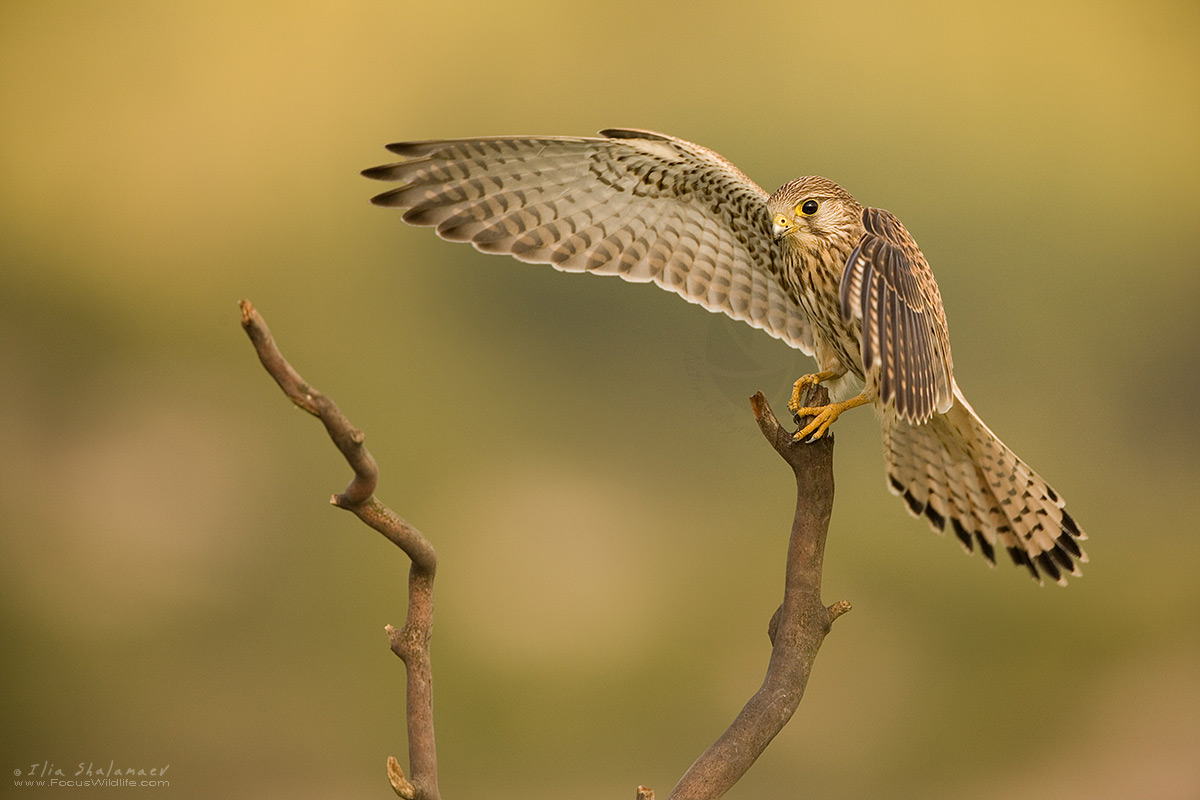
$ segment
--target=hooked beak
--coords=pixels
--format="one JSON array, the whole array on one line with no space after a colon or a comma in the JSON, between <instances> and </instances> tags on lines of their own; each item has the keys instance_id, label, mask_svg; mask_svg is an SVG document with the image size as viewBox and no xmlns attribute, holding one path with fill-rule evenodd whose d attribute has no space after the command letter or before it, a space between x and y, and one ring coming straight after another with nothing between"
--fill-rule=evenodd
<instances>
[{"instance_id":1,"label":"hooked beak","mask_svg":"<svg viewBox=\"0 0 1200 800\"><path fill-rule=\"evenodd\" d=\"M773 220L772 224L773 238L777 243L794 230L795 226L785 218L781 216L777 216Z\"/></svg>"}]
</instances>

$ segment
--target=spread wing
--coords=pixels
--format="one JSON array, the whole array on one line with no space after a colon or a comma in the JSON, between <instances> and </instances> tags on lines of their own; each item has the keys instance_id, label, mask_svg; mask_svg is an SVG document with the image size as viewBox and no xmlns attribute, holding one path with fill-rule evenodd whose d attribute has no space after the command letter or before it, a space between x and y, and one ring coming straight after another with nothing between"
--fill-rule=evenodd
<instances>
[{"instance_id":1,"label":"spread wing","mask_svg":"<svg viewBox=\"0 0 1200 800\"><path fill-rule=\"evenodd\" d=\"M885 404L892 401L901 417L916 424L927 421L935 411L945 414L953 403L953 371L947 327L941 297L931 270L915 241L896 217L883 209L865 208L861 217L866 231L847 260L841 282L841 309L844 320L862 319L862 364L868 372L877 364L880 368L880 398Z\"/></svg>"},{"instance_id":2,"label":"spread wing","mask_svg":"<svg viewBox=\"0 0 1200 800\"><path fill-rule=\"evenodd\" d=\"M550 264L558 270L616 275L632 282L652 282L708 309L748 323L811 355L813 351L811 328L794 292L779 274L785 259L771 234L766 192L721 156L699 145L653 132L612 129L597 137L506 137L408 142L387 146L401 161L363 171L368 178L396 182L400 185L373 198L375 204L405 209L403 219L412 225L433 226L443 239L469 242L482 252L510 254L523 261Z\"/></svg>"}]
</instances>

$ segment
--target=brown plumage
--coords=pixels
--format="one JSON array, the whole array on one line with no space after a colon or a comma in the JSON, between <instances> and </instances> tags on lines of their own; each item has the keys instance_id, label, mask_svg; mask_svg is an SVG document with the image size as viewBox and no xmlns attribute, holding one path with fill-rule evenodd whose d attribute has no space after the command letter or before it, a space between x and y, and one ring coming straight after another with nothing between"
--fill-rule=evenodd
<instances>
[{"instance_id":1,"label":"brown plumage","mask_svg":"<svg viewBox=\"0 0 1200 800\"><path fill-rule=\"evenodd\" d=\"M865 208L835 182L813 176L789 182L771 196L717 153L692 143L649 131L614 129L595 137L503 137L399 143L387 147L402 160L364 171L365 176L400 184L372 199L376 204L401 208L409 224L431 226L444 238L562 270L616 275L633 282L652 282L693 302L751 324L816 358L819 371L798 380L791 409L818 417L797 435L818 437L848 408L871 402L881 414L889 489L940 532L949 527L969 552L976 548L993 564L997 547L1003 547L1040 582L1045 575L1063 585L1087 559L1077 542L1087 537L1064 508L1063 500L980 421L955 385L945 313L935 279L917 244L897 218L883 209ZM817 381L826 384L835 402L818 409L799 408L799 389Z\"/></svg>"}]
</instances>

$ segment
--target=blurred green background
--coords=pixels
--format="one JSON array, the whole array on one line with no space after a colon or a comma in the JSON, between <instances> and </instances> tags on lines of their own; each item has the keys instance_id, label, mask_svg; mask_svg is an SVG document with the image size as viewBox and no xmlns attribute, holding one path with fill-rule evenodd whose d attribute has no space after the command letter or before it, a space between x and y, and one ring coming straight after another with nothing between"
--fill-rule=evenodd
<instances>
[{"instance_id":1,"label":"blurred green background","mask_svg":"<svg viewBox=\"0 0 1200 800\"><path fill-rule=\"evenodd\" d=\"M384 757L405 755L401 666L388 650L382 626L403 621L406 560L380 537L325 502L349 477L317 422L292 409L259 366L238 324L237 300L253 299L296 366L362 426L384 472L379 495L431 536L441 555L434 650L442 789L448 798L616 798L649 784L663 795L759 685L768 657L765 626L780 597L792 476L757 433L745 398L761 388L778 410L810 361L769 338L649 287L558 273L446 243L366 201L377 188L356 171L386 161L385 141L509 133L587 134L607 125L660 129L716 148L769 190L800 174L824 174L904 220L932 262L946 301L959 383L987 423L1061 491L1091 538L1084 579L1040 589L1006 563L993 571L908 515L884 489L878 427L866 411L837 424L838 497L827 554L825 599L854 602L823 647L801 711L730 797L929 798L1192 798L1200 796L1200 451L1200 315L1200 5L1180 2L784 3L50 2L9 2L0 9L0 614L4 778L35 763L170 763L170 796L250 798L388 797Z\"/></svg>"}]
</instances>

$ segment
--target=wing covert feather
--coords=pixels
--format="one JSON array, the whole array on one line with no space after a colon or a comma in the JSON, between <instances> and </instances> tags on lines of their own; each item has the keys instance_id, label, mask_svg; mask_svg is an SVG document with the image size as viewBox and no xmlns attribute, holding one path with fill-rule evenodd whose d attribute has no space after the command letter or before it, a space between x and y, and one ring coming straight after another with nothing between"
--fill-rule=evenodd
<instances>
[{"instance_id":1,"label":"wing covert feather","mask_svg":"<svg viewBox=\"0 0 1200 800\"><path fill-rule=\"evenodd\" d=\"M864 234L846 262L840 286L841 308L844 320L862 319L862 360L865 369L880 368L880 401L893 404L902 418L914 423L926 422L934 412L945 413L953 403L953 372L947 327L939 291L928 264L914 240L896 217L883 209L867 208L863 211Z\"/></svg>"}]
</instances>

